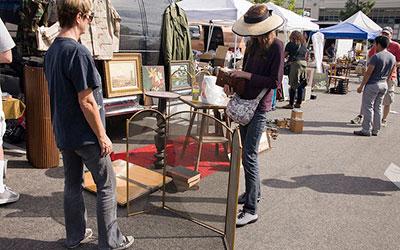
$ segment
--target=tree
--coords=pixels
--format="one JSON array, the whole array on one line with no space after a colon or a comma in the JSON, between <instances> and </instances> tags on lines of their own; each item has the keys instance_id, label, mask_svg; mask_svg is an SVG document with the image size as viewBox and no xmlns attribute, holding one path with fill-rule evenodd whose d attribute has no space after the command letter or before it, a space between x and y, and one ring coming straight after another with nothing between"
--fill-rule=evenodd
<instances>
[{"instance_id":1,"label":"tree","mask_svg":"<svg viewBox=\"0 0 400 250\"><path fill-rule=\"evenodd\" d=\"M295 5L296 1L297 0L252 0L253 3L261 3L272 2L277 5L292 11L297 13L301 15L303 11L301 10L296 9Z\"/></svg>"},{"instance_id":2,"label":"tree","mask_svg":"<svg viewBox=\"0 0 400 250\"><path fill-rule=\"evenodd\" d=\"M371 11L375 4L375 1L373 0L363 0L365 1L359 0L348 0L345 5L345 9L340 12L340 16L341 20L344 20L350 17L356 13L361 10L364 14L368 15Z\"/></svg>"}]
</instances>

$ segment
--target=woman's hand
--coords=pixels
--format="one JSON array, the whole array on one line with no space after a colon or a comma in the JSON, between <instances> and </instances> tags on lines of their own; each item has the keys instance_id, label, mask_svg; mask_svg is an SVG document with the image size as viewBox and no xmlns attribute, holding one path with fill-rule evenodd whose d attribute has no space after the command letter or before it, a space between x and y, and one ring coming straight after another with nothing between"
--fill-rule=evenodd
<instances>
[{"instance_id":1,"label":"woman's hand","mask_svg":"<svg viewBox=\"0 0 400 250\"><path fill-rule=\"evenodd\" d=\"M224 87L224 91L227 96L233 95L234 93L232 90L232 89L229 85L225 84Z\"/></svg>"},{"instance_id":2,"label":"woman's hand","mask_svg":"<svg viewBox=\"0 0 400 250\"><path fill-rule=\"evenodd\" d=\"M243 79L251 80L251 78L252 74L244 71L237 70L230 73L231 78L232 77L237 78L245 78Z\"/></svg>"}]
</instances>

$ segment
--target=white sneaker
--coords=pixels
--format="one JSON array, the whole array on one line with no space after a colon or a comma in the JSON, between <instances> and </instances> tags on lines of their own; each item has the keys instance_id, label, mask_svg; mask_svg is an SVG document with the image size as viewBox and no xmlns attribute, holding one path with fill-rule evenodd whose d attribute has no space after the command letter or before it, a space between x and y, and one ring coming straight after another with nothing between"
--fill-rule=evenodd
<instances>
[{"instance_id":1,"label":"white sneaker","mask_svg":"<svg viewBox=\"0 0 400 250\"><path fill-rule=\"evenodd\" d=\"M387 121L384 119L382 119L381 126L383 127L387 127Z\"/></svg>"},{"instance_id":2,"label":"white sneaker","mask_svg":"<svg viewBox=\"0 0 400 250\"><path fill-rule=\"evenodd\" d=\"M237 217L236 226L239 227L256 222L258 220L258 216L259 215L255 214L254 215L244 211L241 211L238 215Z\"/></svg>"},{"instance_id":3,"label":"white sneaker","mask_svg":"<svg viewBox=\"0 0 400 250\"><path fill-rule=\"evenodd\" d=\"M124 236L124 240L120 245L119 247L115 248L112 249L114 250L121 250L130 248L131 246L134 242L134 237L132 236Z\"/></svg>"},{"instance_id":4,"label":"white sneaker","mask_svg":"<svg viewBox=\"0 0 400 250\"><path fill-rule=\"evenodd\" d=\"M6 190L2 193L0 193L0 204L5 204L15 202L19 200L19 193L16 192L11 190L10 188L6 186L5 189Z\"/></svg>"}]
</instances>

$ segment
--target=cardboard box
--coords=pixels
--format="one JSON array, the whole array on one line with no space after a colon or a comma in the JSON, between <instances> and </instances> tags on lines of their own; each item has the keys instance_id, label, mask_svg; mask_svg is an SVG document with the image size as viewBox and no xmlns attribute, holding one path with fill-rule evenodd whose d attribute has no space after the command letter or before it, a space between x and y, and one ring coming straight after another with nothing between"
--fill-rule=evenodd
<instances>
[{"instance_id":1,"label":"cardboard box","mask_svg":"<svg viewBox=\"0 0 400 250\"><path fill-rule=\"evenodd\" d=\"M304 120L298 119L291 119L290 124L290 131L296 133L302 133L303 131L304 124Z\"/></svg>"},{"instance_id":2,"label":"cardboard box","mask_svg":"<svg viewBox=\"0 0 400 250\"><path fill-rule=\"evenodd\" d=\"M303 111L299 109L293 109L291 113L291 120L302 120L303 118Z\"/></svg>"},{"instance_id":3,"label":"cardboard box","mask_svg":"<svg viewBox=\"0 0 400 250\"><path fill-rule=\"evenodd\" d=\"M224 67L225 61L226 56L229 48L225 46L218 46L216 52L214 60L214 66L219 66Z\"/></svg>"}]
</instances>

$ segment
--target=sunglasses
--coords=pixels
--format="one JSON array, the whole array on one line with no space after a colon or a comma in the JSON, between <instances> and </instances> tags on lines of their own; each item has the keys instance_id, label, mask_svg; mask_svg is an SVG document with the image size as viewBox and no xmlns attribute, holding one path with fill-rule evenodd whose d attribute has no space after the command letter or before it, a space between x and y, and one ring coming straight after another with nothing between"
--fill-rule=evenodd
<instances>
[{"instance_id":1,"label":"sunglasses","mask_svg":"<svg viewBox=\"0 0 400 250\"><path fill-rule=\"evenodd\" d=\"M92 12L89 14L83 14L82 16L86 17L90 22L94 20L93 19L95 14L96 13Z\"/></svg>"}]
</instances>

